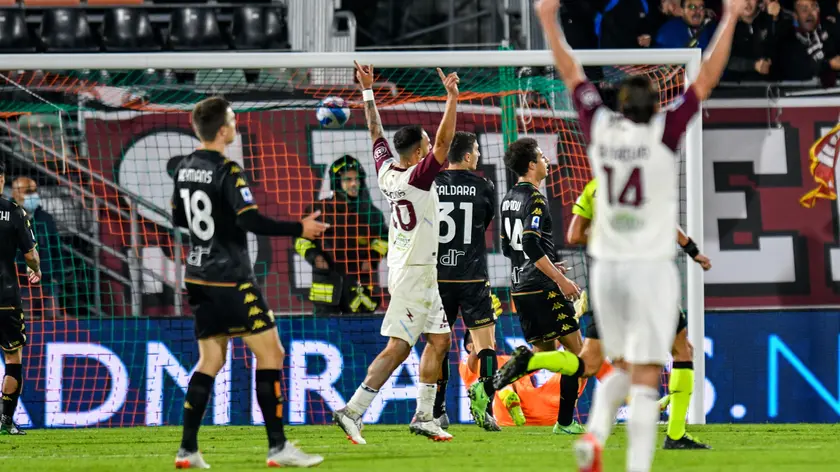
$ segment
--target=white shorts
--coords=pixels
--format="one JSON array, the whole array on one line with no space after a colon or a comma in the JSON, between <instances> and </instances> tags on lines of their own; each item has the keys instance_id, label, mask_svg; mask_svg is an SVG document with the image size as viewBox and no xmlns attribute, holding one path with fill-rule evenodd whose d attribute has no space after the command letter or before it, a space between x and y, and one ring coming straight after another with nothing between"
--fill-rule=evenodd
<instances>
[{"instance_id":1,"label":"white shorts","mask_svg":"<svg viewBox=\"0 0 840 472\"><path fill-rule=\"evenodd\" d=\"M678 270L675 261L644 261L622 262L593 260L591 270L591 297L593 310L597 313L596 323L605 355L613 359L621 358L632 364L643 364L666 365L673 344L678 317L674 316L679 306L680 287Z\"/></svg>"},{"instance_id":2,"label":"white shorts","mask_svg":"<svg viewBox=\"0 0 840 472\"><path fill-rule=\"evenodd\" d=\"M388 289L391 296L389 305L383 321L380 333L384 336L402 339L412 346L416 343L421 334L441 334L450 332L450 328L445 315L437 283L437 268L433 265L427 266L408 266L390 269L388 276Z\"/></svg>"}]
</instances>

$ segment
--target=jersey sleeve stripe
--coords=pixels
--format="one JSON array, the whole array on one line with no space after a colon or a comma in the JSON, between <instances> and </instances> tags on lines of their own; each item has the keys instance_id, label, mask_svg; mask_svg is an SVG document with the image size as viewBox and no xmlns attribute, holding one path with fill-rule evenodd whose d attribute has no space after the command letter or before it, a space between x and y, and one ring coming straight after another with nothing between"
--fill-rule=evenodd
<instances>
[{"instance_id":1,"label":"jersey sleeve stripe","mask_svg":"<svg viewBox=\"0 0 840 472\"><path fill-rule=\"evenodd\" d=\"M541 233L536 231L530 230L526 230L522 232L523 236L525 234L533 234L540 235Z\"/></svg>"},{"instance_id":2,"label":"jersey sleeve stripe","mask_svg":"<svg viewBox=\"0 0 840 472\"><path fill-rule=\"evenodd\" d=\"M236 287L238 283L234 282L218 282L206 281L197 279L189 278L185 278L183 282L198 285L218 287Z\"/></svg>"},{"instance_id":3,"label":"jersey sleeve stripe","mask_svg":"<svg viewBox=\"0 0 840 472\"><path fill-rule=\"evenodd\" d=\"M237 212L237 215L241 215L243 213L247 211L254 210L258 209L258 205L254 204L255 205L250 205L245 207L241 209Z\"/></svg>"}]
</instances>

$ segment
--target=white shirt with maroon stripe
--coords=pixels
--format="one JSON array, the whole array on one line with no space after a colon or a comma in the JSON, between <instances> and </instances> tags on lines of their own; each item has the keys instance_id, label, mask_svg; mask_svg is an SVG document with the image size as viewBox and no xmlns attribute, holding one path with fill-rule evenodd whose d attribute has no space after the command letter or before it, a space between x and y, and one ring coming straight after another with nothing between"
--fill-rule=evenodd
<instances>
[{"instance_id":1,"label":"white shirt with maroon stripe","mask_svg":"<svg viewBox=\"0 0 840 472\"><path fill-rule=\"evenodd\" d=\"M405 266L428 265L436 266L439 228L438 209L438 198L434 180L442 167L431 152L416 165L406 169L399 167L399 162L395 159L385 138L378 138L374 144L373 152L377 170L379 188L389 202L391 213L389 232L388 269L399 268Z\"/></svg>"},{"instance_id":2,"label":"white shirt with maroon stripe","mask_svg":"<svg viewBox=\"0 0 840 472\"><path fill-rule=\"evenodd\" d=\"M699 109L699 101L692 87L668 110L657 113L648 124L636 123L604 107L596 88L591 83L583 82L574 90L574 101L579 114L581 130L589 142L588 153L593 174L598 180L593 228L588 247L589 254L597 260L672 260L676 255L674 233L679 221L679 143L690 121Z\"/></svg>"}]
</instances>

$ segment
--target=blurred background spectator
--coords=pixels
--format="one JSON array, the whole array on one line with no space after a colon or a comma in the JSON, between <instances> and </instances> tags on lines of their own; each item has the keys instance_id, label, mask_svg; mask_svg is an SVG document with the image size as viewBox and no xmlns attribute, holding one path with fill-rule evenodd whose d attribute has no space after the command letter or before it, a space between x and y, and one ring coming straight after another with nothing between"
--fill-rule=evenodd
<instances>
[{"instance_id":1,"label":"blurred background spectator","mask_svg":"<svg viewBox=\"0 0 840 472\"><path fill-rule=\"evenodd\" d=\"M656 34L656 47L663 48L696 48L705 49L709 44L716 28L716 23L707 12L705 2L701 0L683 0L679 10L671 6L673 13L681 13L681 16L670 19L661 26Z\"/></svg>"},{"instance_id":2,"label":"blurred background spectator","mask_svg":"<svg viewBox=\"0 0 840 472\"><path fill-rule=\"evenodd\" d=\"M775 45L777 23L781 10L779 2L775 1L769 3L767 12L759 9L759 0L747 0L747 10L740 19L735 30L731 55L724 76L725 81L757 81L766 80L770 74Z\"/></svg>"},{"instance_id":3,"label":"blurred background spectator","mask_svg":"<svg viewBox=\"0 0 840 472\"><path fill-rule=\"evenodd\" d=\"M833 86L836 82L836 71L840 69L840 59L838 55L836 25L828 20L830 26L825 27L821 24L820 7L816 0L795 0L793 19L785 19L780 26L778 46L774 63L778 65L774 70L775 79L784 80L807 80L818 78L824 87Z\"/></svg>"},{"instance_id":4,"label":"blurred background spectator","mask_svg":"<svg viewBox=\"0 0 840 472\"><path fill-rule=\"evenodd\" d=\"M55 296L59 295L59 288L63 283L63 267L59 233L55 220L42 206L37 184L34 180L28 177L18 177L12 183L12 199L26 210L28 216L32 221L41 260L41 266L43 277L42 281L44 285L49 287ZM22 268L22 272L25 272L23 259L21 254L18 261Z\"/></svg>"}]
</instances>

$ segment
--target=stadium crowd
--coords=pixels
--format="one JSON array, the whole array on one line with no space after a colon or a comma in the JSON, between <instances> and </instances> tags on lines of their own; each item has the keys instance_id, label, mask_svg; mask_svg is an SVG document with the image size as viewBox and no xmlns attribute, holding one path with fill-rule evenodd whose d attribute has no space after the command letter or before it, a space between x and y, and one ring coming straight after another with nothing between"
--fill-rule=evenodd
<instances>
[{"instance_id":1,"label":"stadium crowd","mask_svg":"<svg viewBox=\"0 0 840 472\"><path fill-rule=\"evenodd\" d=\"M724 76L723 82L817 82L824 87L834 87L840 67L840 49L837 42L840 37L840 2L833 0L748 0L748 8L736 27L731 57ZM561 21L569 43L573 48L586 49L676 48L697 47L704 49L708 46L721 13L721 0L599 0L595 1L564 1L561 11Z\"/></svg>"}]
</instances>

